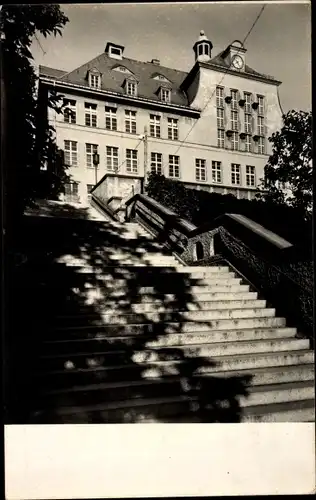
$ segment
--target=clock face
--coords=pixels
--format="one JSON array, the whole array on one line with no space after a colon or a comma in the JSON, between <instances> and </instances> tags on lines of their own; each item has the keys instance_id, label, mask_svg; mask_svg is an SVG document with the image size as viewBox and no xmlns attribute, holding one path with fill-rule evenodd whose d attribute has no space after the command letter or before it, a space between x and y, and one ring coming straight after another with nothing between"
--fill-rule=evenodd
<instances>
[{"instance_id":1,"label":"clock face","mask_svg":"<svg viewBox=\"0 0 316 500\"><path fill-rule=\"evenodd\" d=\"M237 55L235 56L234 56L232 60L232 64L235 68L240 69L242 68L244 63L243 64L243 60L241 56Z\"/></svg>"}]
</instances>

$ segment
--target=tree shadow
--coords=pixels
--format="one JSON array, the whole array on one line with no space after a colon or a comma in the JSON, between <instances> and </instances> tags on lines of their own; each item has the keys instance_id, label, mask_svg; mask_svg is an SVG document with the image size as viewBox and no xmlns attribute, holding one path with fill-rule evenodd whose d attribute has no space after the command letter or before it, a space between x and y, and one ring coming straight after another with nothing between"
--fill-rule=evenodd
<instances>
[{"instance_id":1,"label":"tree shadow","mask_svg":"<svg viewBox=\"0 0 316 500\"><path fill-rule=\"evenodd\" d=\"M10 269L9 314L9 346L10 374L8 382L7 423L25 424L82 423L193 422L237 422L241 420L240 397L247 396L252 376L222 377L218 363L212 353L212 328L216 327L216 321L207 319L207 311L201 307L196 288L202 281L170 267L147 267L148 262L161 246L152 239L133 233L135 226L86 220L84 211L71 218L65 216L66 207L62 216L48 217L25 216L20 233L19 251L27 258ZM137 259L141 265L134 268L128 261ZM203 342L203 337L209 339L207 346Z\"/></svg>"}]
</instances>

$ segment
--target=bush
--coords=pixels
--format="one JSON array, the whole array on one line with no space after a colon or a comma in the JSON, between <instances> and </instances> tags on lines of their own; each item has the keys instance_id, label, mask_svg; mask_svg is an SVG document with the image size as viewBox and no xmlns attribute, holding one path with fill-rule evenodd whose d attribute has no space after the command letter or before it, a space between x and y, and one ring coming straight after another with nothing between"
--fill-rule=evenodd
<instances>
[{"instance_id":1,"label":"bush","mask_svg":"<svg viewBox=\"0 0 316 500\"><path fill-rule=\"evenodd\" d=\"M305 221L303 212L284 204L278 204L266 201L238 199L232 195L224 195L186 188L182 182L166 179L162 174L150 173L146 190L147 194L154 199L175 212L180 216L199 226L213 220L217 217L226 213L238 213L246 216L291 242L304 248L304 252L311 253L312 239L312 230L311 221Z\"/></svg>"}]
</instances>

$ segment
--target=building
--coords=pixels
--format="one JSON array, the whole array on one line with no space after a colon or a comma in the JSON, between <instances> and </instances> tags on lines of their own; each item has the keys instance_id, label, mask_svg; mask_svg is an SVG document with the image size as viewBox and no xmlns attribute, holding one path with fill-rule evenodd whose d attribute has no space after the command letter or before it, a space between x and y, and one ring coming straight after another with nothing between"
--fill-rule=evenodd
<instances>
[{"instance_id":1,"label":"building","mask_svg":"<svg viewBox=\"0 0 316 500\"><path fill-rule=\"evenodd\" d=\"M103 53L69 73L40 66L40 87L42 95L53 90L63 95L65 108L62 115L48 109L48 121L55 127L57 145L64 150L65 163L69 165L72 182L65 186L65 197L69 200L79 200L85 204L91 189L105 174L110 187L109 195L118 190L123 198L141 190L147 174L152 170L163 173L167 177L179 180L190 187L224 194L231 193L238 197L251 199L263 174L265 164L270 153L268 137L282 125L282 115L277 92L280 81L251 69L247 64L247 52L240 41L235 41L216 56L212 56L212 43L201 30L199 39L194 46L194 64L189 73L161 66L159 60L153 58L151 62L142 62L124 57L124 46L108 42Z\"/></svg>"}]
</instances>

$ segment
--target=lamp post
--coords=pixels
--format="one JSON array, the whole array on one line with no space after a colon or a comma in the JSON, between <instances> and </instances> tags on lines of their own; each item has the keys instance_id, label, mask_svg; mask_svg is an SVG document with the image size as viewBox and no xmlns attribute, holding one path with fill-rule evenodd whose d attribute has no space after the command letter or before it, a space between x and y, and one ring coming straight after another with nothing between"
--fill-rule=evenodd
<instances>
[{"instance_id":1,"label":"lamp post","mask_svg":"<svg viewBox=\"0 0 316 500\"><path fill-rule=\"evenodd\" d=\"M100 157L98 153L94 153L93 156L93 163L95 167L95 184L97 184L97 171L100 160Z\"/></svg>"}]
</instances>

